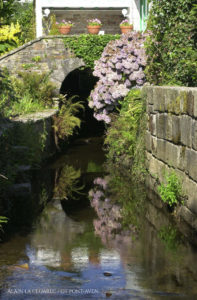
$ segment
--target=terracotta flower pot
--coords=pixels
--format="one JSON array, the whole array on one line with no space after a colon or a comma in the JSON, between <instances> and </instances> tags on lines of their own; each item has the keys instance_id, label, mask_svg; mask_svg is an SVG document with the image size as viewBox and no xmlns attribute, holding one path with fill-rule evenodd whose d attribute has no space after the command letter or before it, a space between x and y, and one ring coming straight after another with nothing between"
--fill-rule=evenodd
<instances>
[{"instance_id":1,"label":"terracotta flower pot","mask_svg":"<svg viewBox=\"0 0 197 300\"><path fill-rule=\"evenodd\" d=\"M121 32L122 33L124 34L129 32L133 30L133 25L128 25L130 26L120 26Z\"/></svg>"},{"instance_id":2,"label":"terracotta flower pot","mask_svg":"<svg viewBox=\"0 0 197 300\"><path fill-rule=\"evenodd\" d=\"M98 34L100 30L101 26L97 25L99 26L89 26L91 25L87 26L88 32L91 34Z\"/></svg>"},{"instance_id":3,"label":"terracotta flower pot","mask_svg":"<svg viewBox=\"0 0 197 300\"><path fill-rule=\"evenodd\" d=\"M64 25L66 26L62 26L57 29L59 30L60 34L65 34L65 35L69 33L71 29L71 26L70 26Z\"/></svg>"}]
</instances>

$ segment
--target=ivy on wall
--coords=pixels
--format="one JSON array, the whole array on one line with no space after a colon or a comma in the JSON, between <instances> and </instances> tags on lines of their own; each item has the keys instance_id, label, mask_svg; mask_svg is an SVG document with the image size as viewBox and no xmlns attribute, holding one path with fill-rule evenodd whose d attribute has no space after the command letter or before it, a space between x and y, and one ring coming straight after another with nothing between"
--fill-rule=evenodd
<instances>
[{"instance_id":1,"label":"ivy on wall","mask_svg":"<svg viewBox=\"0 0 197 300\"><path fill-rule=\"evenodd\" d=\"M100 58L103 51L106 45L112 40L119 39L121 35L110 35L112 34L98 35L83 34L78 36L66 37L64 40L65 47L71 49L77 57L82 58L87 67L90 67L92 70L94 66L94 61L98 60Z\"/></svg>"},{"instance_id":2,"label":"ivy on wall","mask_svg":"<svg viewBox=\"0 0 197 300\"><path fill-rule=\"evenodd\" d=\"M140 89L131 89L127 96L125 97L120 110L119 114L114 114L113 119L108 128L106 132L106 135L104 143L107 151L107 157L108 163L117 164L124 166L128 169L132 168L131 173L134 181L143 181L145 173L145 148L144 139L146 126L145 105L145 96Z\"/></svg>"},{"instance_id":3,"label":"ivy on wall","mask_svg":"<svg viewBox=\"0 0 197 300\"><path fill-rule=\"evenodd\" d=\"M147 40L146 46L146 50L148 57L148 62L146 70L147 79L150 83L160 85L168 84L172 85L197 86L197 53L196 49L197 31L196 21L197 17L197 5L194 5L195 0L152 0L152 8L150 12L148 24L148 29L151 30L152 34Z\"/></svg>"}]
</instances>

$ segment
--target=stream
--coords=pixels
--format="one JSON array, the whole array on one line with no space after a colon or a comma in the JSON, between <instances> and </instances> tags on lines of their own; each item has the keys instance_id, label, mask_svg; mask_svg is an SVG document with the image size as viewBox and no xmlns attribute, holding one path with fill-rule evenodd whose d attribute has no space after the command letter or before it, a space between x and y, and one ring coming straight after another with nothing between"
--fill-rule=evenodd
<instances>
[{"instance_id":1,"label":"stream","mask_svg":"<svg viewBox=\"0 0 197 300\"><path fill-rule=\"evenodd\" d=\"M134 186L121 175L117 175L115 169L110 175L104 164L105 158L102 148L102 138L78 139L69 150L55 161L42 169L34 176L32 203L29 198L22 205L19 198L16 202L16 208L12 208L13 217L12 227L17 228L0 246L0 300L29 299L157 299L197 299L197 253L196 248L175 226L167 213L161 209L153 195L142 186ZM126 207L130 209L131 213L121 215L121 198L125 199ZM111 176L113 177L112 185L108 189Z\"/></svg>"}]
</instances>

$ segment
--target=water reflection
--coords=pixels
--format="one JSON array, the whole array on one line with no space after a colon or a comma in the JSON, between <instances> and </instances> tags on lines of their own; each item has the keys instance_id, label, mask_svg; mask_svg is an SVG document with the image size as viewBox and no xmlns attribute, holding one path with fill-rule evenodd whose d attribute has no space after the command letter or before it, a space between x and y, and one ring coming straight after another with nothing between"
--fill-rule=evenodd
<instances>
[{"instance_id":1,"label":"water reflection","mask_svg":"<svg viewBox=\"0 0 197 300\"><path fill-rule=\"evenodd\" d=\"M153 196L148 202L142 187L133 186L130 178L114 170L107 175L101 172L101 163L104 159L94 154L94 146L85 144L72 148L69 154L61 158L51 167L55 174L54 179L55 186L51 186L52 196L50 201L45 201L45 206L41 215L37 217L31 232L24 235L17 235L0 246L0 299L92 299L160 299L195 299L197 295L197 251L179 233L166 211L161 206ZM20 294L11 294L8 289L20 291ZM28 295L23 293L24 290L31 290ZM54 290L54 295L50 293L47 289ZM40 290L37 294L35 289Z\"/></svg>"},{"instance_id":2,"label":"water reflection","mask_svg":"<svg viewBox=\"0 0 197 300\"><path fill-rule=\"evenodd\" d=\"M131 238L132 234L135 235L137 231L135 226L133 224L129 224L128 228L124 230L122 223L123 218L123 214L122 207L114 202L110 194L109 189L109 185L110 177L106 175L104 178L98 177L94 180L94 188L89 191L89 194L91 205L95 210L97 214L97 219L95 219L93 223L95 229L95 233L100 236L103 243L108 246L117 246L124 243L124 247L128 246L131 242Z\"/></svg>"}]
</instances>

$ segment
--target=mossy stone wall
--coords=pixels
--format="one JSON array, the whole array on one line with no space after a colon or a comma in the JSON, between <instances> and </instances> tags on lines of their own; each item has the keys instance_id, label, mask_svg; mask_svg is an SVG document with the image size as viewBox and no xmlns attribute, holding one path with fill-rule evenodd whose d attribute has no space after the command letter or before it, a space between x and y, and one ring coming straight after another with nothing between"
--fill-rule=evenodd
<instances>
[{"instance_id":1,"label":"mossy stone wall","mask_svg":"<svg viewBox=\"0 0 197 300\"><path fill-rule=\"evenodd\" d=\"M170 173L173 169L182 180L182 184L183 190L187 197L185 205L180 208L179 213L185 220L197 230L197 88L178 87L158 86L147 86L143 88L146 95L147 119L146 142L146 151L148 175L146 184L157 192L157 184L164 181L165 172Z\"/></svg>"}]
</instances>

